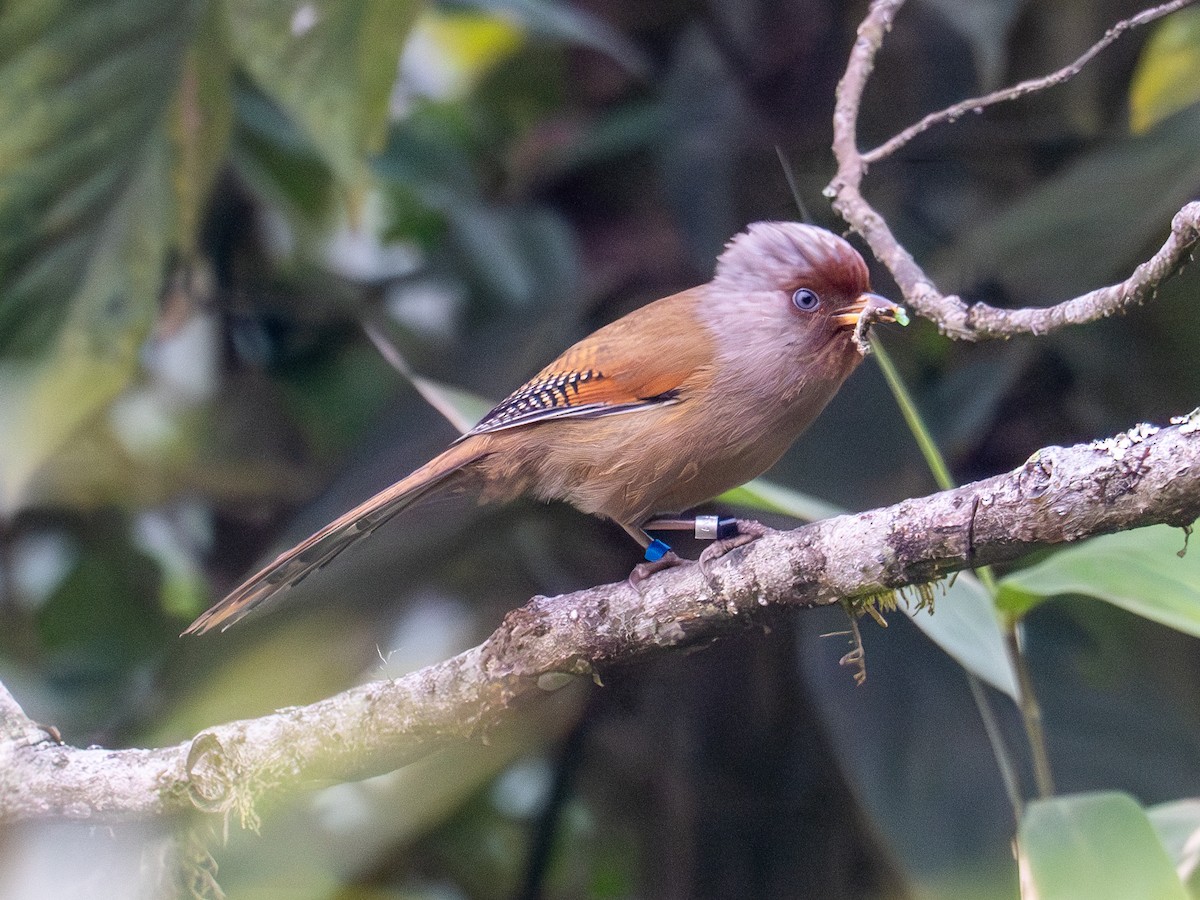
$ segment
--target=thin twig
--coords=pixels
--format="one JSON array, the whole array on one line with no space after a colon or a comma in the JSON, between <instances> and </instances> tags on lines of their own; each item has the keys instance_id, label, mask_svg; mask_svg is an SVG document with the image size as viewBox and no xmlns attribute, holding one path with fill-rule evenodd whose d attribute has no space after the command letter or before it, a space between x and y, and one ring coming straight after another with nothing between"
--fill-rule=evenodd
<instances>
[{"instance_id":1,"label":"thin twig","mask_svg":"<svg viewBox=\"0 0 1200 900\"><path fill-rule=\"evenodd\" d=\"M857 146L858 115L865 86L874 67L875 57L904 0L874 0L866 18L862 21L843 76L838 86L833 122L834 133L833 148L839 170L826 190L835 210L869 245L873 253L890 271L905 296L906 304L916 313L934 322L945 335L960 340L977 340L1047 333L1068 325L1081 324L1122 312L1151 296L1159 284L1183 264L1200 239L1200 202L1188 203L1173 217L1170 234L1158 252L1149 260L1139 265L1128 279L1053 306L1007 310L980 303L969 304L956 295L943 295L908 251L898 242L884 218L863 197L860 187L868 165ZM1176 1L1147 11L1147 15L1169 12L1187 3Z\"/></svg>"},{"instance_id":2,"label":"thin twig","mask_svg":"<svg viewBox=\"0 0 1200 900\"><path fill-rule=\"evenodd\" d=\"M982 96L960 101L940 111L931 113L877 147L862 154L863 161L869 165L890 156L917 136L937 124L955 121L968 113L977 113L990 106L1009 101L1062 84L1077 75L1092 59L1127 32L1193 4L1197 0L1173 0L1145 10L1113 25L1104 36L1070 64L1048 75L1029 79Z\"/></svg>"}]
</instances>

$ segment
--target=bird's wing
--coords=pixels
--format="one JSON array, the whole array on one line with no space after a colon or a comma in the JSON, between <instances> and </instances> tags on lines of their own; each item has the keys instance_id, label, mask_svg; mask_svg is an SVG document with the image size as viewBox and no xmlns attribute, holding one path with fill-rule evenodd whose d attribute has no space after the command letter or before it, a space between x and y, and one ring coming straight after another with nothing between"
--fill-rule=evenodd
<instances>
[{"instance_id":1,"label":"bird's wing","mask_svg":"<svg viewBox=\"0 0 1200 900\"><path fill-rule=\"evenodd\" d=\"M569 349L490 411L464 438L544 421L568 418L590 418L632 412L681 401L710 374L713 355L709 331L696 322L693 310L696 289L659 300L601 329Z\"/></svg>"}]
</instances>

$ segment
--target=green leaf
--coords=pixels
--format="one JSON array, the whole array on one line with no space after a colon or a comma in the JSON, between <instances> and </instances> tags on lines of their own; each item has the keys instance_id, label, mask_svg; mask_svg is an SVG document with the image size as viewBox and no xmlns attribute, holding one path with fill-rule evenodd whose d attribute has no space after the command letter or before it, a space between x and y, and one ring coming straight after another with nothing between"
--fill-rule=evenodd
<instances>
[{"instance_id":1,"label":"green leaf","mask_svg":"<svg viewBox=\"0 0 1200 900\"><path fill-rule=\"evenodd\" d=\"M280 3L273 0L227 0L228 27L236 58L255 80L304 130L345 186L356 187L364 181L366 157L382 148L386 132L389 96L395 81L400 50L423 4L417 0L308 0L298 3Z\"/></svg>"},{"instance_id":2,"label":"green leaf","mask_svg":"<svg viewBox=\"0 0 1200 900\"><path fill-rule=\"evenodd\" d=\"M1008 613L1020 616L1044 599L1065 594L1080 594L1097 598L1133 613L1191 635L1200 636L1200 554L1195 549L1180 556L1185 541L1181 529L1160 525L1099 537L1065 549L1035 565L1008 575L1002 579L998 605Z\"/></svg>"},{"instance_id":3,"label":"green leaf","mask_svg":"<svg viewBox=\"0 0 1200 900\"><path fill-rule=\"evenodd\" d=\"M1003 634L989 594L974 575L963 571L945 587L932 614L903 604L904 611L928 637L967 670L1015 699L1018 695L1017 680L1005 647ZM719 502L787 515L810 521L840 515L843 510L812 497L758 478L717 498Z\"/></svg>"},{"instance_id":4,"label":"green leaf","mask_svg":"<svg viewBox=\"0 0 1200 900\"><path fill-rule=\"evenodd\" d=\"M150 142L140 157L124 196L107 214L64 326L52 352L35 362L9 362L0 367L0 451L0 515L8 515L36 500L57 499L52 485L36 484L37 476L48 461L127 386L138 367L137 352L155 310L170 230L169 161L164 139Z\"/></svg>"},{"instance_id":5,"label":"green leaf","mask_svg":"<svg viewBox=\"0 0 1200 900\"><path fill-rule=\"evenodd\" d=\"M1187 886L1192 898L1200 897L1200 799L1191 798L1158 805L1147 810L1148 816L1174 865L1177 873Z\"/></svg>"},{"instance_id":6,"label":"green leaf","mask_svg":"<svg viewBox=\"0 0 1200 900\"><path fill-rule=\"evenodd\" d=\"M1017 680L1006 648L1000 623L988 591L972 573L960 572L936 600L934 613L918 610L911 604L903 606L904 611L923 632L961 665L981 679L1016 700L1019 695Z\"/></svg>"},{"instance_id":7,"label":"green leaf","mask_svg":"<svg viewBox=\"0 0 1200 900\"><path fill-rule=\"evenodd\" d=\"M312 143L278 107L251 86L239 85L233 94L236 125L233 150L233 160L242 178L266 198L282 207L300 224L324 224L334 203L335 185L333 174Z\"/></svg>"},{"instance_id":8,"label":"green leaf","mask_svg":"<svg viewBox=\"0 0 1200 900\"><path fill-rule=\"evenodd\" d=\"M95 267L97 255L113 242L113 212L137 180L146 176L147 146L160 132L166 111L179 79L180 62L195 16L196 2L161 3L150 0L118 0L112 3L7 5L0 20L0 150L0 353L29 355L45 349L64 320L73 298Z\"/></svg>"},{"instance_id":9,"label":"green leaf","mask_svg":"<svg viewBox=\"0 0 1200 900\"><path fill-rule=\"evenodd\" d=\"M766 479L759 478L724 493L717 498L717 502L768 512L785 514L806 521L814 521L844 514L844 510L812 496L778 485Z\"/></svg>"},{"instance_id":10,"label":"green leaf","mask_svg":"<svg viewBox=\"0 0 1200 900\"><path fill-rule=\"evenodd\" d=\"M601 19L568 5L547 0L463 0L464 4L499 16L513 19L532 32L552 39L577 43L605 54L632 73L647 73L651 67L643 53L620 33Z\"/></svg>"},{"instance_id":11,"label":"green leaf","mask_svg":"<svg viewBox=\"0 0 1200 900\"><path fill-rule=\"evenodd\" d=\"M185 57L182 77L170 111L168 130L173 152L172 181L175 189L176 213L175 243L189 256L195 256L197 237L213 184L226 156L233 120L233 83L227 36L219 4L213 2L208 7L197 31L196 38Z\"/></svg>"},{"instance_id":12,"label":"green leaf","mask_svg":"<svg viewBox=\"0 0 1200 900\"><path fill-rule=\"evenodd\" d=\"M1130 129L1136 133L1144 133L1175 112L1200 101L1200 7L1194 7L1171 14L1158 25L1145 45L1132 78L1130 90Z\"/></svg>"},{"instance_id":13,"label":"green leaf","mask_svg":"<svg viewBox=\"0 0 1200 900\"><path fill-rule=\"evenodd\" d=\"M1200 179L1200 107L1199 103L1167 119L1144 135L1116 140L1087 154L1015 201L1004 212L972 231L961 246L944 258L955 268L952 280L961 280L961 273L970 272L976 281L993 280L1016 300L1043 303L1067 298L1128 275L1131 268L1165 237L1172 216L1193 196Z\"/></svg>"},{"instance_id":14,"label":"green leaf","mask_svg":"<svg viewBox=\"0 0 1200 900\"><path fill-rule=\"evenodd\" d=\"M1087 898L1091 900L1187 900L1187 895L1165 850L1144 811L1130 796L1115 792L1058 797L1029 804L1018 831L1018 854L1023 896L1046 900Z\"/></svg>"}]
</instances>

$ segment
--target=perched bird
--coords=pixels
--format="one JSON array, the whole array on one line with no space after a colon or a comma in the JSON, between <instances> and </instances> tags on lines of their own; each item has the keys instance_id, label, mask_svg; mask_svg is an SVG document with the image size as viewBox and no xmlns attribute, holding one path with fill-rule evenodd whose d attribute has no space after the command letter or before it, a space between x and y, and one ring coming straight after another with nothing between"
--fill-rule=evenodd
<instances>
[{"instance_id":1,"label":"perched bird","mask_svg":"<svg viewBox=\"0 0 1200 900\"><path fill-rule=\"evenodd\" d=\"M293 585L413 503L441 492L475 492L481 502L511 500L523 495L567 502L584 512L615 521L647 549L647 559L631 577L635 580L680 560L645 532L655 514L679 513L758 476L773 465L819 413L862 359L861 329L873 321L904 321L904 310L870 291L868 270L861 256L843 239L821 228L797 223L760 222L733 238L718 260L710 282L648 304L582 339L503 401L443 453L282 554L198 618L184 633L202 633L234 622L256 605ZM744 532L706 548L702 562L763 533L741 522Z\"/></svg>"}]
</instances>

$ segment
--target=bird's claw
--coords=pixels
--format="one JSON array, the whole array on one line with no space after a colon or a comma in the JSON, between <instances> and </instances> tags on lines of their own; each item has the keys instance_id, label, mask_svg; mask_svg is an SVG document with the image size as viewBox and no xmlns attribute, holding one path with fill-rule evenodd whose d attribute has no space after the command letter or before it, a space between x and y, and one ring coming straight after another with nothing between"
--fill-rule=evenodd
<instances>
[{"instance_id":1,"label":"bird's claw","mask_svg":"<svg viewBox=\"0 0 1200 900\"><path fill-rule=\"evenodd\" d=\"M668 569L683 565L686 561L680 558L674 551L669 550L657 560L641 562L634 567L628 578L628 582L639 594L643 593L642 583L653 574Z\"/></svg>"},{"instance_id":2,"label":"bird's claw","mask_svg":"<svg viewBox=\"0 0 1200 900\"><path fill-rule=\"evenodd\" d=\"M744 520L740 519L736 521L737 533L730 537L720 539L713 542L701 552L698 561L702 574L707 582L712 583L712 565L732 550L750 543L769 533L771 529L754 520Z\"/></svg>"}]
</instances>

